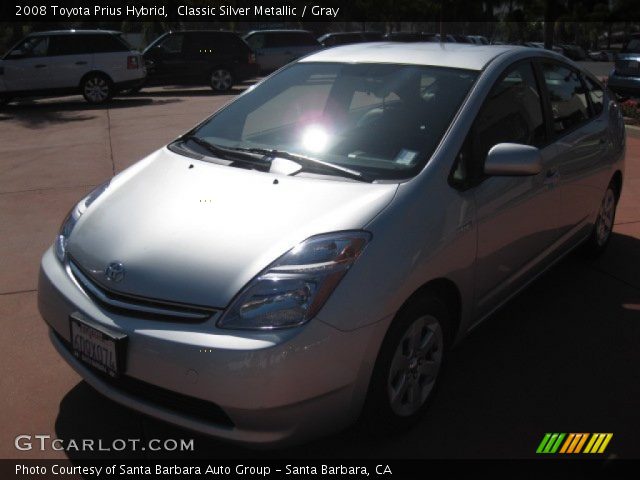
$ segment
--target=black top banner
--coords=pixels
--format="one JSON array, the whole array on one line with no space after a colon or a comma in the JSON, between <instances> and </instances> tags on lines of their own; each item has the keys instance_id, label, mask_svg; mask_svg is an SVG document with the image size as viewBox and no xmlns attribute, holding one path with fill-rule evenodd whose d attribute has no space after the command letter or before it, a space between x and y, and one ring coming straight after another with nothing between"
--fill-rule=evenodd
<instances>
[{"instance_id":1,"label":"black top banner","mask_svg":"<svg viewBox=\"0 0 640 480\"><path fill-rule=\"evenodd\" d=\"M603 2L599 0L583 0L578 10L570 0L518 2L451 0L215 0L157 0L153 1L89 0L7 0L0 5L0 20L4 22L123 22L302 22L384 22L419 21L489 22L505 19L512 21L539 21L548 20L595 22L633 21L640 19L640 2Z\"/></svg>"}]
</instances>

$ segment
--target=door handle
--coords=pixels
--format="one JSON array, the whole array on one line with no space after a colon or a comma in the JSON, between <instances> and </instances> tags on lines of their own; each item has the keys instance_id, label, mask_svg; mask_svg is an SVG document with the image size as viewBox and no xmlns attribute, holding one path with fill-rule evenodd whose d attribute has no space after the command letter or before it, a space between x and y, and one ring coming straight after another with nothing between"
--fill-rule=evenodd
<instances>
[{"instance_id":1,"label":"door handle","mask_svg":"<svg viewBox=\"0 0 640 480\"><path fill-rule=\"evenodd\" d=\"M89 62L85 61L79 61L75 62L75 65L85 65Z\"/></svg>"},{"instance_id":2,"label":"door handle","mask_svg":"<svg viewBox=\"0 0 640 480\"><path fill-rule=\"evenodd\" d=\"M39 68L44 68L48 65L42 64L38 64L34 66L36 67L35 68L41 69Z\"/></svg>"}]
</instances>

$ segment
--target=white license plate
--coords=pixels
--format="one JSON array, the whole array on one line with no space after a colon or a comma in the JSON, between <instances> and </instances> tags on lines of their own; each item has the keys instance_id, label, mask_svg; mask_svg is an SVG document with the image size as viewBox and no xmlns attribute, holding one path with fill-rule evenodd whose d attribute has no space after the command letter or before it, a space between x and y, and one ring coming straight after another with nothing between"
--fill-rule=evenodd
<instances>
[{"instance_id":1,"label":"white license plate","mask_svg":"<svg viewBox=\"0 0 640 480\"><path fill-rule=\"evenodd\" d=\"M70 327L72 350L73 354L83 362L96 369L111 376L116 377L123 371L124 365L126 335L112 331L102 326L95 325L78 313L70 315Z\"/></svg>"}]
</instances>

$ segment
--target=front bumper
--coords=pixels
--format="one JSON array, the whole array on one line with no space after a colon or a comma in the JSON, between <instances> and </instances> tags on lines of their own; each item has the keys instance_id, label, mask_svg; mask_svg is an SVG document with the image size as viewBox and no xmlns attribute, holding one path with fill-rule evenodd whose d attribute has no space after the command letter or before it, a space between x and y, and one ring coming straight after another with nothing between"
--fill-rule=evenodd
<instances>
[{"instance_id":1,"label":"front bumper","mask_svg":"<svg viewBox=\"0 0 640 480\"><path fill-rule=\"evenodd\" d=\"M390 319L384 319L369 326L349 332L341 332L317 318L300 328L269 332L241 332L217 329L215 323L219 313L203 323L190 324L132 318L106 311L93 302L78 286L49 248L42 259L38 296L41 315L52 330L51 340L64 359L96 390L115 401L154 417L197 431L229 440L253 445L274 446L298 442L343 428L356 419L362 406L377 353ZM174 392L200 402L210 402L212 410L219 409L230 422L212 420L158 401L155 395L143 394L144 390L121 389L73 356L65 344L69 339L69 314L78 311L98 323L126 334L128 341L125 378L169 393Z\"/></svg>"},{"instance_id":2,"label":"front bumper","mask_svg":"<svg viewBox=\"0 0 640 480\"><path fill-rule=\"evenodd\" d=\"M628 94L633 95L640 96L640 77L630 76L623 76L613 73L608 77L607 85L610 89L616 93L621 94Z\"/></svg>"}]
</instances>

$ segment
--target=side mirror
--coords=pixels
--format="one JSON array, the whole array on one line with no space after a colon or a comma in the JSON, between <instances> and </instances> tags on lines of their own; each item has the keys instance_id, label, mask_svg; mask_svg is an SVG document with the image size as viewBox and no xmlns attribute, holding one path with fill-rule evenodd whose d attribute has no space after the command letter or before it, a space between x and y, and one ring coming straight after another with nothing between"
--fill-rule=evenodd
<instances>
[{"instance_id":1,"label":"side mirror","mask_svg":"<svg viewBox=\"0 0 640 480\"><path fill-rule=\"evenodd\" d=\"M509 143L502 143L496 145L489 150L484 167L484 173L490 176L530 176L538 174L542 171L542 157L538 148L528 145Z\"/></svg>"}]
</instances>

